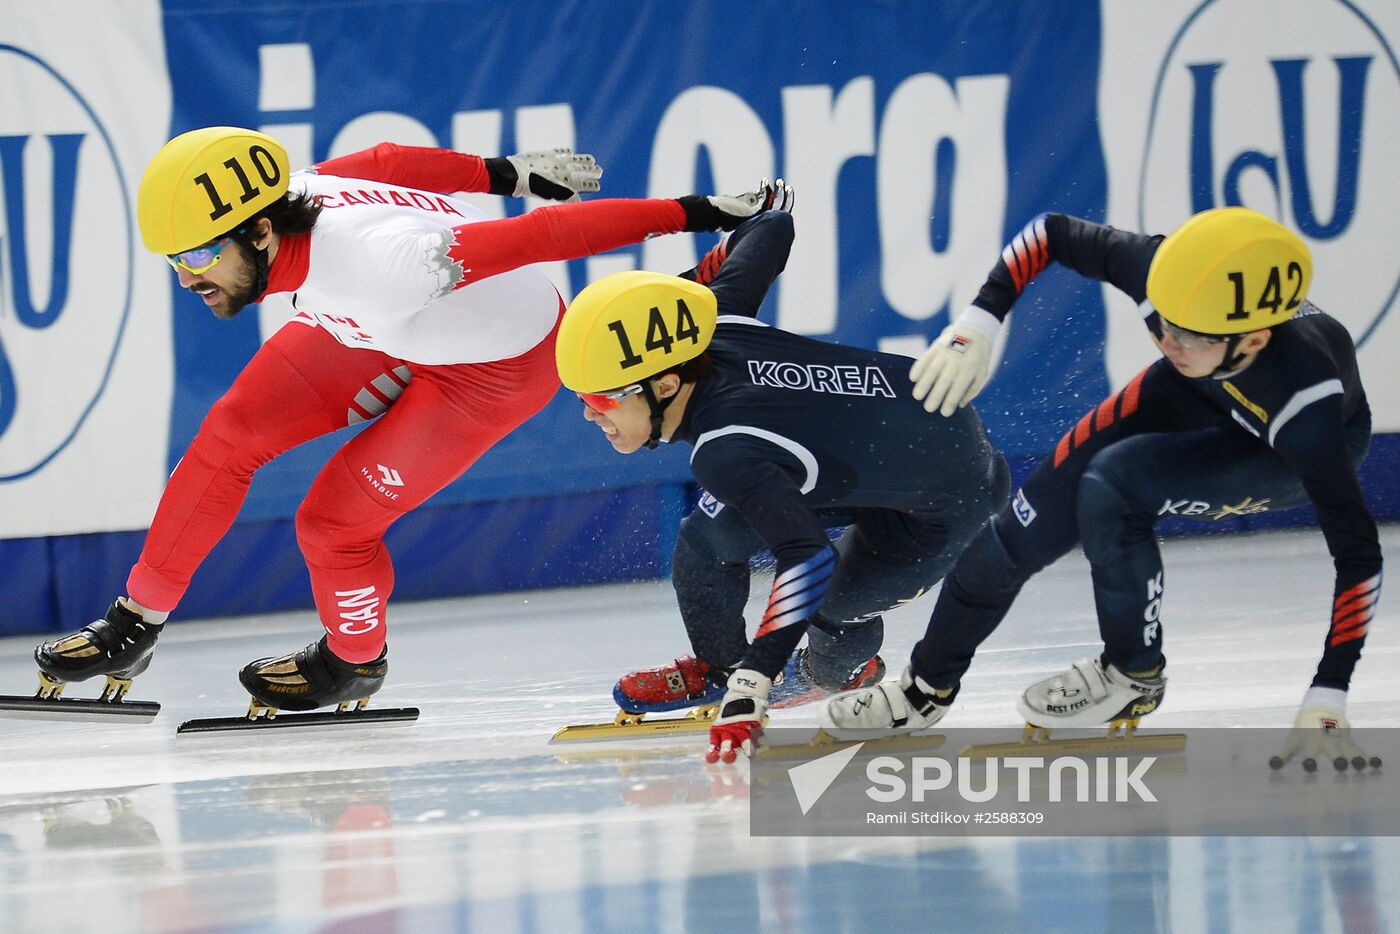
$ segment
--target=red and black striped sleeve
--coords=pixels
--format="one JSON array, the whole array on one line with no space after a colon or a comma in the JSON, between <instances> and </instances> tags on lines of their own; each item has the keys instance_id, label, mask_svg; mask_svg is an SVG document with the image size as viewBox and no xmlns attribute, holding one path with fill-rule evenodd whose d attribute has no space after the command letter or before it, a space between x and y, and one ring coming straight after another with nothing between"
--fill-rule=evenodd
<instances>
[{"instance_id":1,"label":"red and black striped sleeve","mask_svg":"<svg viewBox=\"0 0 1400 934\"><path fill-rule=\"evenodd\" d=\"M1009 241L973 303L1003 320L1023 291L1054 261L1087 277L1110 283L1140 303L1146 298L1147 273L1161 237L1141 235L1062 214L1052 213L1037 216Z\"/></svg>"},{"instance_id":2,"label":"red and black striped sleeve","mask_svg":"<svg viewBox=\"0 0 1400 934\"><path fill-rule=\"evenodd\" d=\"M703 434L692 455L692 471L701 485L727 507L735 509L772 553L777 566L764 617L739 667L754 670L770 678L776 677L806 631L810 621L821 609L838 560L823 524L804 500L803 485L815 482L814 468L796 461L788 450L769 440L737 432L707 439Z\"/></svg>"},{"instance_id":3,"label":"red and black striped sleeve","mask_svg":"<svg viewBox=\"0 0 1400 934\"><path fill-rule=\"evenodd\" d=\"M1341 381L1327 380L1300 390L1293 398L1305 400L1300 408L1291 402L1277 412L1268 440L1298 474L1316 512L1336 572L1328 629L1313 685L1346 690L1360 656L1381 590L1383 559L1377 530L1347 451L1343 429Z\"/></svg>"}]
</instances>

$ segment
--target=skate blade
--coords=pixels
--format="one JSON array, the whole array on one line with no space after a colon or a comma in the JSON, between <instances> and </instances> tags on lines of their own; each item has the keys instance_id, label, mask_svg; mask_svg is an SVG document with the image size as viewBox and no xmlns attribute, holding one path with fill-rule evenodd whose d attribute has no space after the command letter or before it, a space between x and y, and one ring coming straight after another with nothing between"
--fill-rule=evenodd
<instances>
[{"instance_id":1,"label":"skate blade","mask_svg":"<svg viewBox=\"0 0 1400 934\"><path fill-rule=\"evenodd\" d=\"M919 751L935 749L947 742L946 735L935 733L916 733L904 732L882 736L874 735L867 738L844 738L833 735L824 729L818 729L811 739L805 742L776 744L762 743L756 751L755 756L774 759L801 758L825 754L854 746L861 746L860 754L891 753L905 751Z\"/></svg>"},{"instance_id":2,"label":"skate blade","mask_svg":"<svg viewBox=\"0 0 1400 934\"><path fill-rule=\"evenodd\" d=\"M0 696L0 717L19 719L89 722L110 721L116 720L129 723L145 723L151 721L161 710L158 702L88 699L55 696L46 697L24 696Z\"/></svg>"},{"instance_id":3,"label":"skate blade","mask_svg":"<svg viewBox=\"0 0 1400 934\"><path fill-rule=\"evenodd\" d=\"M418 708L369 708L356 711L327 711L285 714L280 713L275 717L258 717L252 720L247 716L187 720L178 727L177 734L220 732L246 730L265 730L361 728L376 725L408 724L416 721L421 713Z\"/></svg>"},{"instance_id":4,"label":"skate blade","mask_svg":"<svg viewBox=\"0 0 1400 934\"><path fill-rule=\"evenodd\" d=\"M1051 730L1027 724L1020 740L1006 743L967 745L958 753L960 758L976 759L1033 754L1095 755L1109 753L1180 752L1186 747L1187 734L1175 733L1159 733L1141 734L1136 732L1136 721L1114 721L1105 735L1050 740Z\"/></svg>"},{"instance_id":5,"label":"skate blade","mask_svg":"<svg viewBox=\"0 0 1400 934\"><path fill-rule=\"evenodd\" d=\"M647 738L657 736L673 736L682 734L703 733L707 734L718 708L717 704L693 708L683 716L654 720L645 720L645 714L631 714L620 710L613 722L567 725L558 729L550 739L550 743Z\"/></svg>"}]
</instances>

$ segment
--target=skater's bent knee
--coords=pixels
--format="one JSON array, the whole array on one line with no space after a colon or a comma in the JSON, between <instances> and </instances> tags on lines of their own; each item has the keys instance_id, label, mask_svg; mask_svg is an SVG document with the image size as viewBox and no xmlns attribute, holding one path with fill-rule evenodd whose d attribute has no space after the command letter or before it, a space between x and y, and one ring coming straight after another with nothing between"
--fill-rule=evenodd
<instances>
[{"instance_id":1,"label":"skater's bent knee","mask_svg":"<svg viewBox=\"0 0 1400 934\"><path fill-rule=\"evenodd\" d=\"M1033 574L1044 566L1015 559L998 529L998 522L994 520L978 533L962 554L948 580L947 585L972 602L978 602L977 596L996 600L1004 593L1014 593Z\"/></svg>"},{"instance_id":2,"label":"skater's bent knee","mask_svg":"<svg viewBox=\"0 0 1400 934\"><path fill-rule=\"evenodd\" d=\"M1087 536L1097 523L1113 522L1138 512L1125 482L1111 469L1091 464L1081 478L1078 489L1076 505L1081 531Z\"/></svg>"},{"instance_id":3,"label":"skater's bent knee","mask_svg":"<svg viewBox=\"0 0 1400 934\"><path fill-rule=\"evenodd\" d=\"M747 563L750 556L758 550L750 539L746 525L742 529L735 523L710 518L696 519L694 513L682 522L675 547L675 559L679 562L686 561L701 565L734 565Z\"/></svg>"},{"instance_id":4,"label":"skater's bent knee","mask_svg":"<svg viewBox=\"0 0 1400 934\"><path fill-rule=\"evenodd\" d=\"M247 449L255 444L259 434L250 417L251 413L236 399L226 395L215 403L206 416L190 446L190 452L219 464L235 452Z\"/></svg>"}]
</instances>

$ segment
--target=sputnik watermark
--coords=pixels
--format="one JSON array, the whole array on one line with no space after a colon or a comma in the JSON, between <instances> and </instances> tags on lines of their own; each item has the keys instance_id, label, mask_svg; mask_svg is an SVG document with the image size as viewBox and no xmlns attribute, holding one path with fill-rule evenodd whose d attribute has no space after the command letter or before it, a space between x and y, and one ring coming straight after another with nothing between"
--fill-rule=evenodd
<instances>
[{"instance_id":1,"label":"sputnik watermark","mask_svg":"<svg viewBox=\"0 0 1400 934\"><path fill-rule=\"evenodd\" d=\"M962 801L978 804L995 800L1001 792L1003 772L1014 773L1017 803L1072 801L1076 803L1152 803L1158 800L1145 780L1157 757L1095 757L1091 759L1076 755L961 758L916 755L907 761L893 756L876 756L866 763L865 776L870 785L863 793L874 802L889 804L906 800L922 804L929 795L953 789ZM802 813L807 814L865 744L859 743L787 770ZM1044 794L1034 794L1032 785L1039 772L1045 779Z\"/></svg>"},{"instance_id":2,"label":"sputnik watermark","mask_svg":"<svg viewBox=\"0 0 1400 934\"><path fill-rule=\"evenodd\" d=\"M1158 758L1097 757L1089 761L1079 756L1063 755L1054 757L1028 756L947 759L940 757L913 757L908 764L909 780L904 779L906 763L897 757L881 756L871 759L866 767L866 776L873 786L864 792L871 800L886 804L907 799L921 804L929 793L941 792L953 787L964 802L985 803L998 797L1003 770L1015 772L1017 803L1030 803L1034 800L1113 803L1154 802L1158 800L1144 780ZM1047 785L1046 797L1032 796L1032 781L1037 771L1044 771ZM1070 778L1073 797L1063 796L1066 776ZM981 772L981 788L974 787Z\"/></svg>"},{"instance_id":3,"label":"sputnik watermark","mask_svg":"<svg viewBox=\"0 0 1400 934\"><path fill-rule=\"evenodd\" d=\"M811 732L774 729L765 734L774 753L753 758L749 772L751 832L758 836L797 835L1145 835L1400 835L1399 771L1337 759L1330 772L1303 764L1281 769L1270 766L1292 735L1285 729L1199 729L1186 734L1155 731L1123 736L1071 735L1036 740L1010 730L953 730L882 735L838 748L811 743ZM1400 729L1352 730L1352 740L1378 762L1400 757Z\"/></svg>"}]
</instances>

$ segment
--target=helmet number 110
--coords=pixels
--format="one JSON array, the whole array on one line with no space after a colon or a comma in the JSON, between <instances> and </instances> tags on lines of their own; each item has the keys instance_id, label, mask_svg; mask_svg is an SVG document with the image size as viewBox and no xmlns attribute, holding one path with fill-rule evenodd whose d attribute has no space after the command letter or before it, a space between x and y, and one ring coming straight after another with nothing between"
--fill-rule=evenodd
<instances>
[{"instance_id":1,"label":"helmet number 110","mask_svg":"<svg viewBox=\"0 0 1400 934\"><path fill-rule=\"evenodd\" d=\"M261 145L252 145L248 152L248 157L262 182L268 186L275 186L281 179L280 170L271 153ZM209 199L212 209L209 220L217 220L234 209L221 195L217 187L207 172L194 177L194 181L203 188ZM226 159L223 164L232 172L241 188L239 203L246 204L261 194L262 189L254 185L239 158Z\"/></svg>"}]
</instances>

